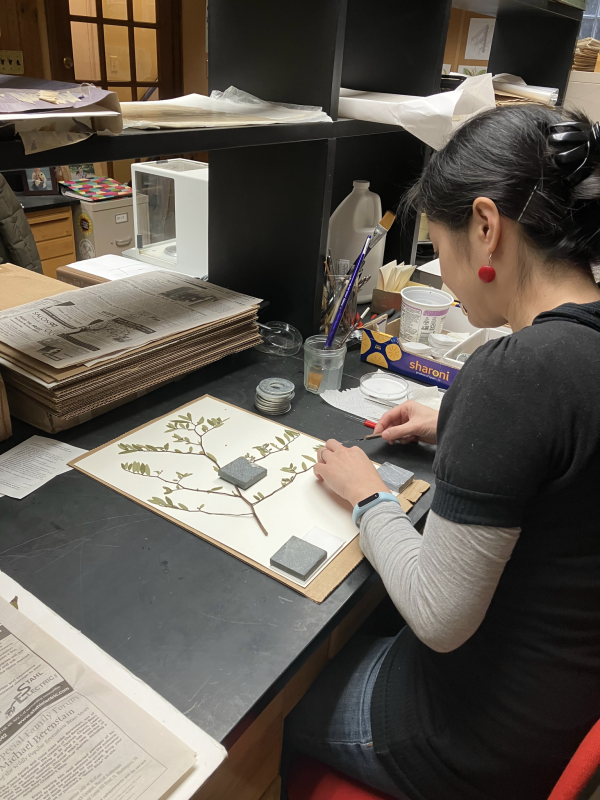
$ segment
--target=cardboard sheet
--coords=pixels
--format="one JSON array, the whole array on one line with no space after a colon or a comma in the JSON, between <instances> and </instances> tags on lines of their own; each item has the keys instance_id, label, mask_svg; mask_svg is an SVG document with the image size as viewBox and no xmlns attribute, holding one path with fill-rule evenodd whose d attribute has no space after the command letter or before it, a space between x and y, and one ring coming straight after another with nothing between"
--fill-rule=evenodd
<instances>
[{"instance_id":1,"label":"cardboard sheet","mask_svg":"<svg viewBox=\"0 0 600 800\"><path fill-rule=\"evenodd\" d=\"M67 285L53 279L8 263L0 264L0 311L16 307L34 301L57 295L66 292L75 290L76 287Z\"/></svg>"}]
</instances>

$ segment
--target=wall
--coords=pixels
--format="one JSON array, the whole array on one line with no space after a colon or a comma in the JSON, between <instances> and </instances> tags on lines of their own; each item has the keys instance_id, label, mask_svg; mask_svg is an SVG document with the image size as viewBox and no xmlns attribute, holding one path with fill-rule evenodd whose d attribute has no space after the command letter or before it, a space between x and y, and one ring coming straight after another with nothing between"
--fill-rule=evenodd
<instances>
[{"instance_id":1,"label":"wall","mask_svg":"<svg viewBox=\"0 0 600 800\"><path fill-rule=\"evenodd\" d=\"M13 0L0 0L0 49L22 51L25 77L50 78L50 67L46 28L46 23L43 0L21 0L17 3Z\"/></svg>"},{"instance_id":2,"label":"wall","mask_svg":"<svg viewBox=\"0 0 600 800\"><path fill-rule=\"evenodd\" d=\"M481 70L485 71L488 63L487 59L469 59L465 57L470 22L472 18L495 19L488 16L457 8L452 8L444 56L444 65L450 65L450 70L456 72L465 70L459 70L460 67L469 67L475 75Z\"/></svg>"},{"instance_id":3,"label":"wall","mask_svg":"<svg viewBox=\"0 0 600 800\"><path fill-rule=\"evenodd\" d=\"M182 40L183 74L183 94L196 93L207 95L208 91L208 57L206 41L206 0L182 0Z\"/></svg>"}]
</instances>

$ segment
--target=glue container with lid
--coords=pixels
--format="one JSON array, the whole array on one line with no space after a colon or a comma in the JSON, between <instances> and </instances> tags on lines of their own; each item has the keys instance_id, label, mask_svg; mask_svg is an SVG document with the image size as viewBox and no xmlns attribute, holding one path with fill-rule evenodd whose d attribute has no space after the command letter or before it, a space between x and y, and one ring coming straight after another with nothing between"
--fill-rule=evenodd
<instances>
[{"instance_id":1,"label":"glue container with lid","mask_svg":"<svg viewBox=\"0 0 600 800\"><path fill-rule=\"evenodd\" d=\"M452 296L444 291L428 287L412 286L401 289L402 303L400 325L400 337L403 342L417 341L427 344L429 335L433 333L441 333L450 307L454 301Z\"/></svg>"},{"instance_id":2,"label":"glue container with lid","mask_svg":"<svg viewBox=\"0 0 600 800\"><path fill-rule=\"evenodd\" d=\"M428 340L432 352L432 356L437 359L442 358L447 352L458 344L459 340L451 336L440 333L433 333L429 335Z\"/></svg>"},{"instance_id":3,"label":"glue container with lid","mask_svg":"<svg viewBox=\"0 0 600 800\"><path fill-rule=\"evenodd\" d=\"M408 398L409 384L403 379L385 372L376 372L361 376L360 381L360 390L366 397L395 405L402 403Z\"/></svg>"}]
</instances>

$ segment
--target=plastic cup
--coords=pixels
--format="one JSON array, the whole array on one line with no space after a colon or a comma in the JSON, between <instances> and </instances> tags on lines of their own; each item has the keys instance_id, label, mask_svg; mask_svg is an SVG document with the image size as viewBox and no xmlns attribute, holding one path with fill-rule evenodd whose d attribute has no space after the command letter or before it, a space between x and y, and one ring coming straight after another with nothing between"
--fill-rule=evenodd
<instances>
[{"instance_id":1,"label":"plastic cup","mask_svg":"<svg viewBox=\"0 0 600 800\"><path fill-rule=\"evenodd\" d=\"M437 289L414 286L401 289L402 305L400 323L400 339L405 342L418 341L428 345L428 336L433 333L441 333L450 307L454 301L452 295Z\"/></svg>"},{"instance_id":2,"label":"plastic cup","mask_svg":"<svg viewBox=\"0 0 600 800\"><path fill-rule=\"evenodd\" d=\"M315 335L305 340L304 347L304 385L308 392L320 394L327 390L339 390L341 386L344 362L347 349L345 344L339 347L340 339L334 340L332 349L325 349L327 337L323 335Z\"/></svg>"}]
</instances>

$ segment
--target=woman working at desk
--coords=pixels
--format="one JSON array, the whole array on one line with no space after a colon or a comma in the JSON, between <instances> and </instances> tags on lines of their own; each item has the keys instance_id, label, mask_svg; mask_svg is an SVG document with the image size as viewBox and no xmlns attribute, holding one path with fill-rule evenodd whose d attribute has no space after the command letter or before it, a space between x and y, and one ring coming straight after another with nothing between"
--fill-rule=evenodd
<instances>
[{"instance_id":1,"label":"woman working at desk","mask_svg":"<svg viewBox=\"0 0 600 800\"><path fill-rule=\"evenodd\" d=\"M472 355L444 398L439 414L411 401L386 413L375 430L391 442L437 442L435 495L422 538L414 529L362 450L328 441L314 469L317 477L354 507L363 551L376 569L407 625L396 638L351 641L287 719L290 744L394 797L413 800L545 800L571 756L600 713L600 294L590 266L600 260L600 153L599 130L580 119L565 126L558 112L534 105L486 111L461 127L443 149L433 155L410 199L427 213L431 238L439 254L443 280L462 301L474 326L495 327L508 321L514 333L482 346Z\"/></svg>"}]
</instances>

